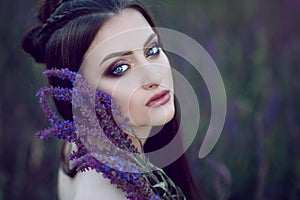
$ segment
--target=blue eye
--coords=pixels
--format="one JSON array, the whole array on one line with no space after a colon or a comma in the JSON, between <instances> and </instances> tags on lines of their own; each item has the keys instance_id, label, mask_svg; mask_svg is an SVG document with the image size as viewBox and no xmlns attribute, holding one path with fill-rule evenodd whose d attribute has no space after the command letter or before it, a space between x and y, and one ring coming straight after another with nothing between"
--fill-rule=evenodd
<instances>
[{"instance_id":1,"label":"blue eye","mask_svg":"<svg viewBox=\"0 0 300 200\"><path fill-rule=\"evenodd\" d=\"M157 44L156 44L150 48L147 49L146 53L145 53L147 58L154 55L159 55L160 53L160 46Z\"/></svg>"},{"instance_id":2,"label":"blue eye","mask_svg":"<svg viewBox=\"0 0 300 200\"><path fill-rule=\"evenodd\" d=\"M124 74L129 68L129 65L127 64L121 64L117 65L110 70L110 75L115 76L120 76Z\"/></svg>"}]
</instances>

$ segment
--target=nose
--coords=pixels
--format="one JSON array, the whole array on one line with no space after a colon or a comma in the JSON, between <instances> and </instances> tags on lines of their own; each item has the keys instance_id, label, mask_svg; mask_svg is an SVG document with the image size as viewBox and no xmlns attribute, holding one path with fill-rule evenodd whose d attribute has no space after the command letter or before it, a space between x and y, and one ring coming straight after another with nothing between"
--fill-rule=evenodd
<instances>
[{"instance_id":1,"label":"nose","mask_svg":"<svg viewBox=\"0 0 300 200\"><path fill-rule=\"evenodd\" d=\"M146 60L148 59L144 57L143 52L141 52L140 51L141 55L137 53L137 60L136 62L137 66L140 66L143 74L143 80L142 87L147 90L152 90L157 88L161 84L162 78L162 73L159 66L157 66L157 64L149 62L149 60Z\"/></svg>"},{"instance_id":2,"label":"nose","mask_svg":"<svg viewBox=\"0 0 300 200\"><path fill-rule=\"evenodd\" d=\"M145 83L143 84L143 88L147 90L153 90L155 89L160 85L156 83L152 83L148 82L150 83Z\"/></svg>"},{"instance_id":3,"label":"nose","mask_svg":"<svg viewBox=\"0 0 300 200\"><path fill-rule=\"evenodd\" d=\"M160 73L154 69L156 67L145 66L145 68L147 68L145 72L145 78L143 84L143 88L147 90L152 90L158 88L161 83L162 77L161 73Z\"/></svg>"}]
</instances>

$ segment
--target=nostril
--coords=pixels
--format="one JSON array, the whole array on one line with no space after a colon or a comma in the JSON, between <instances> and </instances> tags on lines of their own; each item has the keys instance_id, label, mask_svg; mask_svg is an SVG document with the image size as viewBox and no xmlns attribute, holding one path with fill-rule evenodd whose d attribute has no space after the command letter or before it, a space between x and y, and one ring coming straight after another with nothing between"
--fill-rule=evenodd
<instances>
[{"instance_id":1,"label":"nostril","mask_svg":"<svg viewBox=\"0 0 300 200\"><path fill-rule=\"evenodd\" d=\"M154 89L158 87L158 84L151 84L149 88L152 89Z\"/></svg>"},{"instance_id":2,"label":"nostril","mask_svg":"<svg viewBox=\"0 0 300 200\"><path fill-rule=\"evenodd\" d=\"M156 89L159 85L160 84L154 83L147 83L145 84L144 85L144 89Z\"/></svg>"}]
</instances>

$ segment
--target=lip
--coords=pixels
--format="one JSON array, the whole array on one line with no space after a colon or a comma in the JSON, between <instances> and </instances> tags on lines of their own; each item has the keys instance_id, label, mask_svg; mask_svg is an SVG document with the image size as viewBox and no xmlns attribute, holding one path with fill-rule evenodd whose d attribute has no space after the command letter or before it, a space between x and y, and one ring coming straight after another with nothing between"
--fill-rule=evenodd
<instances>
[{"instance_id":1,"label":"lip","mask_svg":"<svg viewBox=\"0 0 300 200\"><path fill-rule=\"evenodd\" d=\"M160 92L155 94L150 98L146 104L146 106L153 108L161 106L165 104L169 101L171 97L170 95L170 91L168 90L163 90Z\"/></svg>"}]
</instances>

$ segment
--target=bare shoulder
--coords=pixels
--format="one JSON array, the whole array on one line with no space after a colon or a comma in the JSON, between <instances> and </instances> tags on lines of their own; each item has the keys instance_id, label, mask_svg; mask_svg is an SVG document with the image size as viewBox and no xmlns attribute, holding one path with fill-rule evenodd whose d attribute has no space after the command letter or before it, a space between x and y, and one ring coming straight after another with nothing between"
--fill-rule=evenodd
<instances>
[{"instance_id":1,"label":"bare shoulder","mask_svg":"<svg viewBox=\"0 0 300 200\"><path fill-rule=\"evenodd\" d=\"M110 184L109 180L104 178L101 174L98 173L93 170L82 173L79 173L73 178L68 177L60 168L58 176L58 185L59 199L62 200L87 200L85 199L94 200L104 199L119 200L126 200L125 193L117 189L115 185Z\"/></svg>"}]
</instances>

